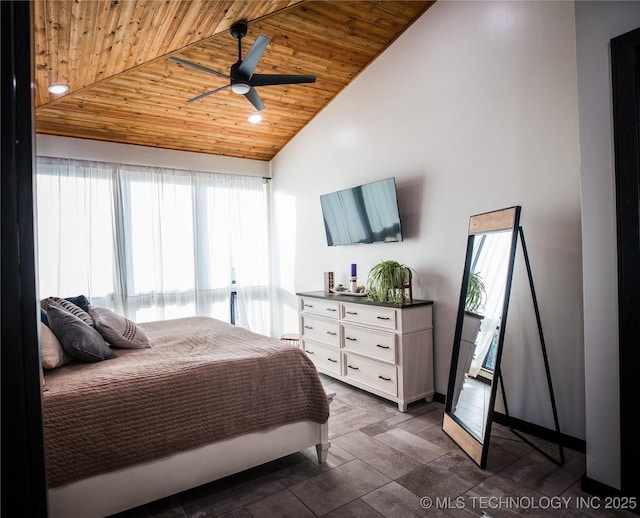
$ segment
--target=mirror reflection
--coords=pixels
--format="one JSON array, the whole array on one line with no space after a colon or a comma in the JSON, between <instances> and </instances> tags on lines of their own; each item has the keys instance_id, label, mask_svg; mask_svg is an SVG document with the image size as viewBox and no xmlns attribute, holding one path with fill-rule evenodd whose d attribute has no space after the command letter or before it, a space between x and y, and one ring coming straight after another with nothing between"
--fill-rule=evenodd
<instances>
[{"instance_id":1,"label":"mirror reflection","mask_svg":"<svg viewBox=\"0 0 640 518\"><path fill-rule=\"evenodd\" d=\"M512 232L508 230L480 234L469 236L472 249L466 293L462 332L460 342L454 389L452 397L451 412L464 427L482 444L489 410L491 390L500 333L512 239Z\"/></svg>"}]
</instances>

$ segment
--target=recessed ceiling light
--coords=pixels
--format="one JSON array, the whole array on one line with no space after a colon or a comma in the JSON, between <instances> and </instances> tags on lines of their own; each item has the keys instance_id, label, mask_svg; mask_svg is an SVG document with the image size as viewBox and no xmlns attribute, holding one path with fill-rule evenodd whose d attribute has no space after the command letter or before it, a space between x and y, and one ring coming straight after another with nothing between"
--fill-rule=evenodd
<instances>
[{"instance_id":1,"label":"recessed ceiling light","mask_svg":"<svg viewBox=\"0 0 640 518\"><path fill-rule=\"evenodd\" d=\"M61 94L66 93L69 89L67 85L59 84L53 84L48 87L48 91L53 94Z\"/></svg>"},{"instance_id":2,"label":"recessed ceiling light","mask_svg":"<svg viewBox=\"0 0 640 518\"><path fill-rule=\"evenodd\" d=\"M261 122L263 117L262 116L260 113L253 113L248 117L248 121L253 124L257 124Z\"/></svg>"}]
</instances>

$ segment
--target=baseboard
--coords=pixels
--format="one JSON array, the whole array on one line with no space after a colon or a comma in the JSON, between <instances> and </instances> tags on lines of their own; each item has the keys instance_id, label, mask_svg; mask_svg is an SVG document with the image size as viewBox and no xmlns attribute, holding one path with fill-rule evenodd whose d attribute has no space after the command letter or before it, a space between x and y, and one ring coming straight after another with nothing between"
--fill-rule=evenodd
<instances>
[{"instance_id":1,"label":"baseboard","mask_svg":"<svg viewBox=\"0 0 640 518\"><path fill-rule=\"evenodd\" d=\"M538 438L552 442L556 442L556 432L551 429L516 418L510 417L511 426L516 430L531 435ZM586 441L566 434L560 433L562 446L581 453L586 453ZM509 426L509 419L504 413L498 412L494 412L494 422L507 426ZM446 400L446 395L436 392L434 396L434 401L440 403L444 404Z\"/></svg>"},{"instance_id":2,"label":"baseboard","mask_svg":"<svg viewBox=\"0 0 640 518\"><path fill-rule=\"evenodd\" d=\"M504 414L500 412L494 412L494 422L507 426L511 425L516 430L550 442L557 442L556 432L554 430L513 417L508 417ZM581 453L586 453L586 441L561 433L560 438L562 446Z\"/></svg>"},{"instance_id":3,"label":"baseboard","mask_svg":"<svg viewBox=\"0 0 640 518\"><path fill-rule=\"evenodd\" d=\"M444 404L446 400L446 396L443 394L435 392L433 400L435 402Z\"/></svg>"},{"instance_id":4,"label":"baseboard","mask_svg":"<svg viewBox=\"0 0 640 518\"><path fill-rule=\"evenodd\" d=\"M636 515L640 515L640 505L638 505L638 495L631 495L627 494L623 491L583 475L581 482L581 488L583 492L593 495L601 500L603 508L608 508L612 510L625 510Z\"/></svg>"},{"instance_id":5,"label":"baseboard","mask_svg":"<svg viewBox=\"0 0 640 518\"><path fill-rule=\"evenodd\" d=\"M583 475L581 482L581 488L584 492L595 495L600 497L615 496L622 496L622 491L613 487Z\"/></svg>"}]
</instances>

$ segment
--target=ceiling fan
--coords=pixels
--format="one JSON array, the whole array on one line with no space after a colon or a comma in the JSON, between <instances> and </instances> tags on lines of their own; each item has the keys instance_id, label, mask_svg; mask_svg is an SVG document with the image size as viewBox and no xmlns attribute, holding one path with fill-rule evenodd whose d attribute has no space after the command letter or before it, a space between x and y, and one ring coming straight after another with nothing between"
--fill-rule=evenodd
<instances>
[{"instance_id":1,"label":"ceiling fan","mask_svg":"<svg viewBox=\"0 0 640 518\"><path fill-rule=\"evenodd\" d=\"M263 86L308 83L316 82L316 77L311 75L263 74L254 74L255 69L270 40L269 38L260 34L247 54L244 60L242 60L242 46L241 41L247 32L247 24L243 22L236 22L230 29L231 35L238 40L238 61L231 66L229 75L224 74L200 65L175 57L168 57L170 61L194 68L229 80L229 84L204 93L188 100L189 104L228 88L234 93L244 95L258 111L264 109L264 104L254 87Z\"/></svg>"}]
</instances>

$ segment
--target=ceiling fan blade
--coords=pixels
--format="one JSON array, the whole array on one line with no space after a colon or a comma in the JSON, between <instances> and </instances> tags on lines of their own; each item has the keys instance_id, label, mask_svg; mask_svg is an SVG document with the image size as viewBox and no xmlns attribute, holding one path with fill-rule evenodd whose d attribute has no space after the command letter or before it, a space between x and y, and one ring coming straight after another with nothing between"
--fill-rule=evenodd
<instances>
[{"instance_id":1,"label":"ceiling fan blade","mask_svg":"<svg viewBox=\"0 0 640 518\"><path fill-rule=\"evenodd\" d=\"M281 85L290 84L313 83L316 81L316 76L306 75L269 74L254 74L249 81L252 86L258 86Z\"/></svg>"},{"instance_id":2,"label":"ceiling fan blade","mask_svg":"<svg viewBox=\"0 0 640 518\"><path fill-rule=\"evenodd\" d=\"M264 105L260 97L257 92L254 88L252 88L245 94L244 94L246 98L250 101L255 108L259 111L263 110L265 106Z\"/></svg>"},{"instance_id":3,"label":"ceiling fan blade","mask_svg":"<svg viewBox=\"0 0 640 518\"><path fill-rule=\"evenodd\" d=\"M230 87L230 85L225 85L225 86L206 92L188 100L187 103L192 103L208 96L216 93Z\"/></svg>"},{"instance_id":4,"label":"ceiling fan blade","mask_svg":"<svg viewBox=\"0 0 640 518\"><path fill-rule=\"evenodd\" d=\"M230 79L231 78L227 75L208 68L182 59L177 57L172 56L168 58L170 62L171 61L177 63L194 68L226 79Z\"/></svg>"},{"instance_id":5,"label":"ceiling fan blade","mask_svg":"<svg viewBox=\"0 0 640 518\"><path fill-rule=\"evenodd\" d=\"M251 78L255 69L265 50L270 40L267 36L259 35L253 45L240 65L238 71L243 74L244 77Z\"/></svg>"}]
</instances>

